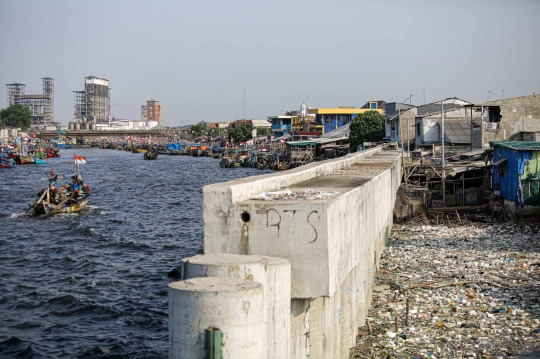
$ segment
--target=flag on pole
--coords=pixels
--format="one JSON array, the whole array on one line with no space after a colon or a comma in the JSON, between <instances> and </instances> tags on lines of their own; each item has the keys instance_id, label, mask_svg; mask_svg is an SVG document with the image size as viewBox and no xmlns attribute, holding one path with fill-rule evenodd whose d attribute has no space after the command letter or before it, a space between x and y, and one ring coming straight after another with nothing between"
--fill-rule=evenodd
<instances>
[{"instance_id":1,"label":"flag on pole","mask_svg":"<svg viewBox=\"0 0 540 359\"><path fill-rule=\"evenodd\" d=\"M81 156L74 155L74 160L75 164L86 164L86 160L85 157Z\"/></svg>"}]
</instances>

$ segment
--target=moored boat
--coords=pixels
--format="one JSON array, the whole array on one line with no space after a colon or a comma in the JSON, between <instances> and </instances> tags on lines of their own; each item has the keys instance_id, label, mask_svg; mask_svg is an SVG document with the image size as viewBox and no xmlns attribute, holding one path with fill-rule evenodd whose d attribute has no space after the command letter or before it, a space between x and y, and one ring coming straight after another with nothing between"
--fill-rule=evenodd
<instances>
[{"instance_id":1,"label":"moored boat","mask_svg":"<svg viewBox=\"0 0 540 359\"><path fill-rule=\"evenodd\" d=\"M33 156L17 155L15 158L15 162L22 165L23 164L33 164L35 163L35 159Z\"/></svg>"},{"instance_id":2,"label":"moored boat","mask_svg":"<svg viewBox=\"0 0 540 359\"><path fill-rule=\"evenodd\" d=\"M34 157L34 163L38 165L46 164L50 163L49 162L39 158L37 157L38 156Z\"/></svg>"},{"instance_id":3,"label":"moored boat","mask_svg":"<svg viewBox=\"0 0 540 359\"><path fill-rule=\"evenodd\" d=\"M144 152L143 158L146 160L153 160L157 159L158 153L159 152L155 151L151 150L153 151L149 151L145 153Z\"/></svg>"},{"instance_id":4,"label":"moored boat","mask_svg":"<svg viewBox=\"0 0 540 359\"><path fill-rule=\"evenodd\" d=\"M148 152L148 148L140 147L134 147L132 150L133 153L144 153Z\"/></svg>"}]
</instances>

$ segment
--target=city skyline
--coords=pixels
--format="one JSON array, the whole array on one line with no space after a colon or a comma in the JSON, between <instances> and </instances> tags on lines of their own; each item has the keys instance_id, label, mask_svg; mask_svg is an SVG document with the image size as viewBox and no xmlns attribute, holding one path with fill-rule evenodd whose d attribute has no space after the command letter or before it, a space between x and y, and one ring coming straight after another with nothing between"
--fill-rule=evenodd
<instances>
[{"instance_id":1,"label":"city skyline","mask_svg":"<svg viewBox=\"0 0 540 359\"><path fill-rule=\"evenodd\" d=\"M65 125L74 118L73 91L80 90L82 78L92 75L111 80L111 116L136 120L140 118L141 104L155 97L164 108L163 125L170 126L191 124L201 121L230 121L245 117L261 118L300 108L304 100L311 97L306 105L313 107L361 106L369 100L401 101L413 95L413 105L454 96L469 101L477 102L504 97L515 97L539 92L540 75L536 69L540 51L540 24L535 20L540 14L540 3L533 1L504 2L456 1L451 5L426 1L334 2L245 3L234 1L226 3L211 1L196 3L163 1L157 6L140 1L96 1L89 4L65 1L33 2L7 1L0 3L0 46L5 50L0 58L0 84L25 83L27 93L41 93L37 78L50 77L55 79L55 120ZM0 97L0 109L8 106L5 95ZM146 21L150 16L161 21Z\"/></svg>"}]
</instances>

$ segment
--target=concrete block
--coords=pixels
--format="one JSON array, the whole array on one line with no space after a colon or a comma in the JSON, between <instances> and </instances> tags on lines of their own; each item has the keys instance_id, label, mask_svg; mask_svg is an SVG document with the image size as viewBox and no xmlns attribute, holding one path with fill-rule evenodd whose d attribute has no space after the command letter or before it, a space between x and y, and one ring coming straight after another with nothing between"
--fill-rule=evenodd
<instances>
[{"instance_id":1,"label":"concrete block","mask_svg":"<svg viewBox=\"0 0 540 359\"><path fill-rule=\"evenodd\" d=\"M290 325L291 315L291 265L290 261L280 258L264 256L262 257L268 261L268 287L267 291L268 297L267 301L268 335L268 359L275 358L289 359L291 347Z\"/></svg>"},{"instance_id":2,"label":"concrete block","mask_svg":"<svg viewBox=\"0 0 540 359\"><path fill-rule=\"evenodd\" d=\"M327 175L290 187L291 191L310 188L317 190L338 190L339 195L327 199L296 201L259 201L250 199L235 203L229 198L230 207L220 213L215 213L216 206L204 206L208 218L216 219L221 215L229 217L226 222L215 221L211 224L205 224L205 252L210 253L224 252L230 253L266 255L288 259L292 264L292 298L314 298L333 295L342 281L360 261L365 261L367 256L372 256L372 247L366 246L380 232L393 208L395 197L392 192L397 190L401 179L399 163L400 158L397 153L389 152L370 157L370 166L387 165L388 170L374 176L361 176ZM205 203L214 202L214 196L205 195ZM234 188L236 181L229 184L221 184L226 188ZM215 237L210 238L206 232L214 233ZM325 163L318 165L324 167Z\"/></svg>"},{"instance_id":3,"label":"concrete block","mask_svg":"<svg viewBox=\"0 0 540 359\"><path fill-rule=\"evenodd\" d=\"M190 279L169 284L169 359L181 359L204 358L206 353L204 332L208 328L219 328L224 334L222 351L224 359L241 359L266 358L267 349L264 342L261 338L266 337L265 312L265 302L262 284L252 281L233 278L223 278L209 277Z\"/></svg>"}]
</instances>

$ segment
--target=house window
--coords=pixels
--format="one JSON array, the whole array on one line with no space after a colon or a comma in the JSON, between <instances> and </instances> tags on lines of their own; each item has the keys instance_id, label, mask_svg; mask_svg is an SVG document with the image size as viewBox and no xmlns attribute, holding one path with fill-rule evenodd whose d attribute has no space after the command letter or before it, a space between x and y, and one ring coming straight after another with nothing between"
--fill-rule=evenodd
<instances>
[{"instance_id":1,"label":"house window","mask_svg":"<svg viewBox=\"0 0 540 359\"><path fill-rule=\"evenodd\" d=\"M374 109L373 110L377 109L377 102L370 102L370 109Z\"/></svg>"},{"instance_id":2,"label":"house window","mask_svg":"<svg viewBox=\"0 0 540 359\"><path fill-rule=\"evenodd\" d=\"M501 112L500 107L489 107L488 110L488 114L489 122L500 122L501 116Z\"/></svg>"}]
</instances>

